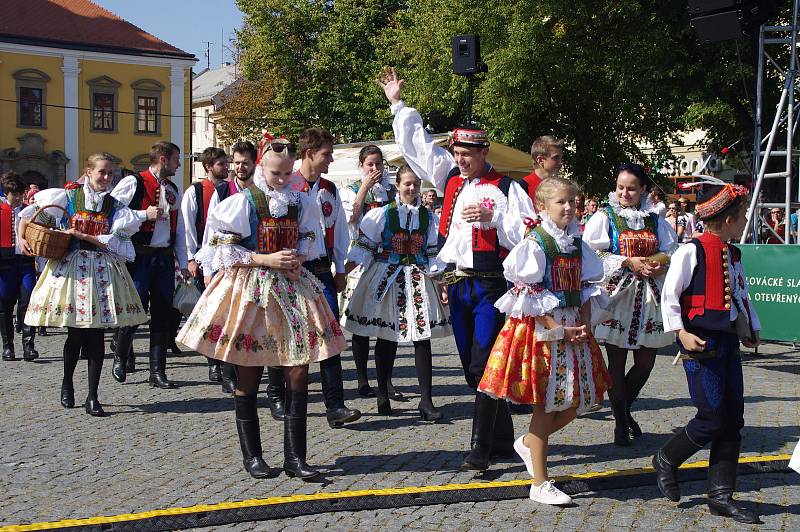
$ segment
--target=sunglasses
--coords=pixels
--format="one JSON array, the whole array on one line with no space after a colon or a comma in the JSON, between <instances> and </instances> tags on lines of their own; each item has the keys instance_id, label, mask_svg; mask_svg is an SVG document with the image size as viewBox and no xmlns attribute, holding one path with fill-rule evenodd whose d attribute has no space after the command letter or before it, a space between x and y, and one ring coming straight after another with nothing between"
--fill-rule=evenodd
<instances>
[{"instance_id":1,"label":"sunglasses","mask_svg":"<svg viewBox=\"0 0 800 532\"><path fill-rule=\"evenodd\" d=\"M273 150L276 153L281 153L285 150L292 156L296 154L296 146L294 143L280 142L275 141L270 143L265 147L265 151Z\"/></svg>"}]
</instances>

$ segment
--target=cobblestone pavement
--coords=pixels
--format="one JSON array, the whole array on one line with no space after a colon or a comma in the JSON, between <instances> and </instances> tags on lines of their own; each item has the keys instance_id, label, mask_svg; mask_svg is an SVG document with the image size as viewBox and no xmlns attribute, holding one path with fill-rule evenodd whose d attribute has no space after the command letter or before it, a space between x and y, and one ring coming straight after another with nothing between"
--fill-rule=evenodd
<instances>
[{"instance_id":1,"label":"cobblestone pavement","mask_svg":"<svg viewBox=\"0 0 800 532\"><path fill-rule=\"evenodd\" d=\"M205 360L191 353L169 358L168 375L181 386L175 390L155 390L147 386L146 340L136 339L139 369L123 386L112 380L108 356L99 395L109 417L92 419L80 408L65 410L57 402L62 372L61 349L65 335L57 331L36 341L42 356L37 362L1 362L4 407L0 413L0 525L118 514L172 507L304 493L527 478L521 462L497 463L487 472L477 475L457 470L469 441L472 396L464 381L452 339L434 341L434 400L448 419L443 424L422 423L418 417L413 354L410 348L400 348L393 382L410 400L394 404L395 416L378 416L374 400L356 397L355 372L349 352L344 355L346 397L350 406L361 409L365 416L345 429L330 429L325 421L318 376L312 376L308 462L327 470L325 483L306 483L285 477L256 481L243 471L230 398L206 380ZM292 528L388 529L410 527L429 529L502 529L520 526L537 530L576 529L737 527L734 522L711 517L699 500L704 484L691 483L680 506L657 497L655 487L580 495L574 508L548 508L523 500L317 515L289 520L238 525L231 530L269 530ZM648 466L651 455L673 429L685 423L692 414L682 370L671 365L671 353L659 356L652 376L633 412L646 434L627 450L611 445L613 423L608 408L575 421L551 440L551 475ZM773 343L762 349L766 356L745 357L746 402L743 453L747 455L790 453L800 433L799 378L800 350ZM741 477L741 499L750 500L765 517L761 529L800 530L798 479L794 474L775 473ZM265 458L272 466L282 463L282 425L267 416L261 402ZM82 360L75 375L76 402L81 405L86 389L86 364ZM514 415L517 434L524 430L529 416ZM705 460L707 451L696 456Z\"/></svg>"}]
</instances>

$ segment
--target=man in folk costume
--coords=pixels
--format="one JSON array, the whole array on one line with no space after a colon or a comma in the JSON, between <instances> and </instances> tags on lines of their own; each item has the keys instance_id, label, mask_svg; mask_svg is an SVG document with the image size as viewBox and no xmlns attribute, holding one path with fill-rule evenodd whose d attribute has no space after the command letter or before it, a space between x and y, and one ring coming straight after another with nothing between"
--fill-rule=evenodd
<instances>
[{"instance_id":1,"label":"man in folk costume","mask_svg":"<svg viewBox=\"0 0 800 532\"><path fill-rule=\"evenodd\" d=\"M522 179L526 184L529 197L533 200L537 189L542 180L558 175L563 165L563 151L564 141L556 138L550 135L546 135L535 138L531 146L531 155L533 163L533 171Z\"/></svg>"},{"instance_id":2,"label":"man in folk costume","mask_svg":"<svg viewBox=\"0 0 800 532\"><path fill-rule=\"evenodd\" d=\"M18 245L17 238L19 222L18 214L24 206L25 185L20 176L13 171L3 175L1 188L5 196L0 201L0 331L2 338L2 360L7 361L15 360L13 314L15 303L18 308L17 316L25 315L36 280L34 258L23 254ZM35 360L39 356L34 345L35 327L22 324L21 328L22 334L23 358L27 361Z\"/></svg>"},{"instance_id":3,"label":"man in folk costume","mask_svg":"<svg viewBox=\"0 0 800 532\"><path fill-rule=\"evenodd\" d=\"M403 81L398 78L394 69L386 69L380 80L394 116L393 127L396 142L406 161L418 175L432 182L444 195L439 232L440 250L438 258L449 266L447 296L450 306L452 326L467 383L475 390L481 379L492 347L506 319L493 305L507 291L502 262L509 252L524 236L523 218L535 216L532 204L524 185L498 173L487 161L489 142L485 131L460 128L454 130L450 145L452 153L435 145L416 110L405 106L400 97ZM514 433L510 412L505 402L476 392L472 429L471 449L461 468L479 470L487 469L492 456L513 456Z\"/></svg>"},{"instance_id":4,"label":"man in folk costume","mask_svg":"<svg viewBox=\"0 0 800 532\"><path fill-rule=\"evenodd\" d=\"M188 264L187 268L201 290L205 287L202 271L194 258L203 241L206 221L208 217L210 202L219 184L224 183L228 173L228 157L223 149L215 147L207 147L202 153L200 159L206 175L186 190L181 203L181 212L184 222ZM214 359L208 358L209 371L208 376L210 382L222 382L221 362Z\"/></svg>"},{"instance_id":5,"label":"man in folk costume","mask_svg":"<svg viewBox=\"0 0 800 532\"><path fill-rule=\"evenodd\" d=\"M348 225L336 185L321 176L328 168L333 159L333 136L322 128L308 128L299 137L299 149L301 156L301 167L293 174L290 189L308 193L317 203L322 213L315 245L319 247L321 258L302 264L305 268L314 274L324 287L324 294L336 318L340 319L337 294L345 289L346 282L345 263L350 242ZM320 362L320 370L327 420L331 428L338 428L361 417L361 411L345 406L342 376L341 356L337 355ZM269 367L268 395L273 403L283 396L283 376L279 368ZM274 143L272 149L282 146ZM337 274L332 274L332 266Z\"/></svg>"},{"instance_id":6,"label":"man in folk costume","mask_svg":"<svg viewBox=\"0 0 800 532\"><path fill-rule=\"evenodd\" d=\"M142 222L140 230L132 238L136 254L135 262L126 264L145 309L150 308L150 386L170 390L176 386L165 375L166 351L170 341L170 316L175 285L174 261L178 262L183 278L189 278L184 221L180 214L181 194L178 188L170 179L180 166L180 148L171 142L159 141L152 146L150 152L150 166L147 170L122 179L112 192L113 197L134 211ZM112 375L119 382L126 381L126 363L131 351L131 345L138 326L119 328L115 344L115 354Z\"/></svg>"}]
</instances>

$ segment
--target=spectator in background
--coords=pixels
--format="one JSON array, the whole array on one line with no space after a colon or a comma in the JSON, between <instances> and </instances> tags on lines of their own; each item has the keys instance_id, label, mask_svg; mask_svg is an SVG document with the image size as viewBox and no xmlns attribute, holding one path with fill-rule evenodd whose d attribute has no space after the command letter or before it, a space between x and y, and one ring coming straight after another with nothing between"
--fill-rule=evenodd
<instances>
[{"instance_id":1,"label":"spectator in background","mask_svg":"<svg viewBox=\"0 0 800 532\"><path fill-rule=\"evenodd\" d=\"M765 226L762 236L762 240L767 244L782 244L785 232L784 213L782 209L778 208L774 208L769 210L769 217L767 221L768 228Z\"/></svg>"},{"instance_id":2,"label":"spectator in background","mask_svg":"<svg viewBox=\"0 0 800 532\"><path fill-rule=\"evenodd\" d=\"M690 206L689 201L685 198L681 197L678 201L679 210L679 214L683 216L685 220L685 230L683 235L682 242L688 242L693 238L696 231L696 218L690 211Z\"/></svg>"},{"instance_id":3,"label":"spectator in background","mask_svg":"<svg viewBox=\"0 0 800 532\"><path fill-rule=\"evenodd\" d=\"M31 183L28 187L25 193L23 201L23 205L27 206L31 204L33 196L41 190L36 183Z\"/></svg>"},{"instance_id":4,"label":"spectator in background","mask_svg":"<svg viewBox=\"0 0 800 532\"><path fill-rule=\"evenodd\" d=\"M437 207L438 203L438 196L436 190L432 189L425 191L422 195L422 203L428 210L433 211Z\"/></svg>"},{"instance_id":5,"label":"spectator in background","mask_svg":"<svg viewBox=\"0 0 800 532\"><path fill-rule=\"evenodd\" d=\"M665 219L670 226L674 230L678 237L678 241L682 243L686 227L686 222L685 218L681 212L677 202L671 202L667 208Z\"/></svg>"},{"instance_id":6,"label":"spectator in background","mask_svg":"<svg viewBox=\"0 0 800 532\"><path fill-rule=\"evenodd\" d=\"M798 212L797 211L790 213L790 237L793 243L800 243L798 240Z\"/></svg>"},{"instance_id":7,"label":"spectator in background","mask_svg":"<svg viewBox=\"0 0 800 532\"><path fill-rule=\"evenodd\" d=\"M649 193L649 201L653 207L653 211L661 218L665 218L667 213L667 208L664 202L665 198L664 192L660 189L655 189Z\"/></svg>"},{"instance_id":8,"label":"spectator in background","mask_svg":"<svg viewBox=\"0 0 800 532\"><path fill-rule=\"evenodd\" d=\"M598 200L594 198L590 198L586 204L586 208L584 213L579 223L580 227L583 228L590 218L597 212L599 205Z\"/></svg>"},{"instance_id":9,"label":"spectator in background","mask_svg":"<svg viewBox=\"0 0 800 532\"><path fill-rule=\"evenodd\" d=\"M585 195L579 194L575 196L575 207L576 211L575 215L575 219L580 223L585 213Z\"/></svg>"}]
</instances>

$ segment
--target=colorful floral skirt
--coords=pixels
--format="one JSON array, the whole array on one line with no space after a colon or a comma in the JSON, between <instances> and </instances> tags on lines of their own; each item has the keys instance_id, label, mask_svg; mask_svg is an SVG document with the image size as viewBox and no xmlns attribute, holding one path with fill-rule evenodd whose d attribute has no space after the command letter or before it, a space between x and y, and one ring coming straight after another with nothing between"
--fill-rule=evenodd
<instances>
[{"instance_id":1,"label":"colorful floral skirt","mask_svg":"<svg viewBox=\"0 0 800 532\"><path fill-rule=\"evenodd\" d=\"M580 413L601 402L605 391L611 386L611 379L604 362L601 350L593 337L589 335L589 341L583 344L570 344L563 340L549 341L537 340L537 325L534 317L526 316L522 318L509 318L495 341L478 388L482 392L495 398L505 399L517 404L544 404L546 412L562 411L574 407ZM556 309L553 316L556 321L568 326L576 324L578 314L577 309Z\"/></svg>"},{"instance_id":2,"label":"colorful floral skirt","mask_svg":"<svg viewBox=\"0 0 800 532\"><path fill-rule=\"evenodd\" d=\"M384 339L404 343L452 335L448 310L439 302L436 285L416 265L406 266L375 262L362 274L345 311L345 328L353 334Z\"/></svg>"},{"instance_id":3,"label":"colorful floral skirt","mask_svg":"<svg viewBox=\"0 0 800 532\"><path fill-rule=\"evenodd\" d=\"M324 360L340 353L346 348L346 342L341 329L323 294L323 287L310 272L301 268L301 277L296 281L289 280L281 271L255 267L251 268L241 267L218 272L206 289L176 339L188 347L208 357L244 366L296 366Z\"/></svg>"},{"instance_id":4,"label":"colorful floral skirt","mask_svg":"<svg viewBox=\"0 0 800 532\"><path fill-rule=\"evenodd\" d=\"M594 334L598 341L603 341L608 344L628 349L665 347L676 342L674 333L664 331L660 300L664 277L652 278L642 278L627 272L610 277L604 288L609 295L611 302L607 310L612 316L595 326Z\"/></svg>"},{"instance_id":5,"label":"colorful floral skirt","mask_svg":"<svg viewBox=\"0 0 800 532\"><path fill-rule=\"evenodd\" d=\"M32 293L25 319L26 324L32 326L90 328L122 327L143 324L148 319L132 280L123 260L110 253L102 251L71 250L60 260L48 260Z\"/></svg>"}]
</instances>

